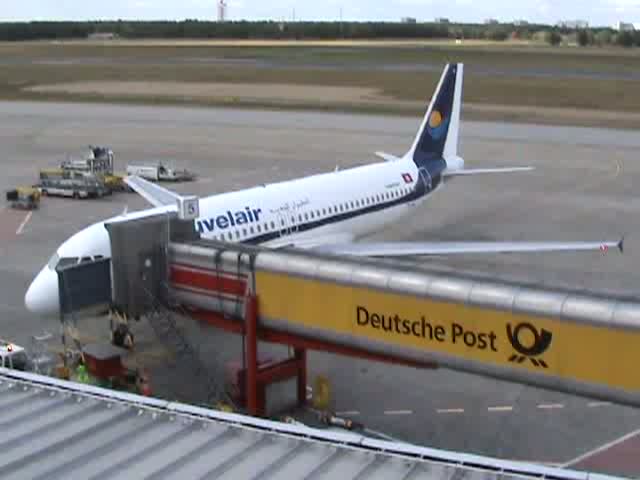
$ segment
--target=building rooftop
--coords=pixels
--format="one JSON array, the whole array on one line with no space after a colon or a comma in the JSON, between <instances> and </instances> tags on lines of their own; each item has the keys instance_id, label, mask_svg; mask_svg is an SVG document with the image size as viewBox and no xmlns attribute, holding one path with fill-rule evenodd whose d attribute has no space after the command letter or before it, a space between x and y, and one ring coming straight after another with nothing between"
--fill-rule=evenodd
<instances>
[{"instance_id":1,"label":"building rooftop","mask_svg":"<svg viewBox=\"0 0 640 480\"><path fill-rule=\"evenodd\" d=\"M292 478L387 479L450 478L481 479L502 478L602 479L606 477L567 470L503 461L473 455L459 454L405 444L376 440L352 433L326 431L227 413L73 383L32 374L0 369L0 424L4 433L0 444L0 466L4 479L23 479L88 478L96 479L139 478Z\"/></svg>"}]
</instances>

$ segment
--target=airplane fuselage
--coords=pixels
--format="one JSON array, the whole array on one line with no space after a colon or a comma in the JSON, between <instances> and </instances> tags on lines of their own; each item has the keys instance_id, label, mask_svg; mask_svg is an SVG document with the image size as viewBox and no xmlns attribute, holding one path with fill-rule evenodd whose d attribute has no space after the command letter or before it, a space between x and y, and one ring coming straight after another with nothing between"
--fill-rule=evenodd
<instances>
[{"instance_id":1,"label":"airplane fuselage","mask_svg":"<svg viewBox=\"0 0 640 480\"><path fill-rule=\"evenodd\" d=\"M345 170L311 176L296 180L264 185L245 190L223 194L201 199L200 204L201 217L194 224L202 237L224 241L245 242L275 246L294 243L298 245L312 245L323 243L333 237L335 241L350 241L374 233L405 216L430 191L420 180L417 168L412 161L402 161L373 164Z\"/></svg>"}]
</instances>

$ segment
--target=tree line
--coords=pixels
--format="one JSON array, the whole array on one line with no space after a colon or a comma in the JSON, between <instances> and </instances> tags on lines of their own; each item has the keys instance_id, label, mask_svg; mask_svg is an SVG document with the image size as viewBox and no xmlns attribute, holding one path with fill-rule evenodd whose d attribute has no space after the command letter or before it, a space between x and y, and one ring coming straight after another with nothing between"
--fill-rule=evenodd
<instances>
[{"instance_id":1,"label":"tree line","mask_svg":"<svg viewBox=\"0 0 640 480\"><path fill-rule=\"evenodd\" d=\"M122 38L135 39L165 38L172 39L327 39L412 39L416 38L437 39L457 38L462 39L485 39L497 41L512 39L535 40L555 45L574 43L581 46L600 45L640 46L640 31L630 32L617 32L607 28L571 30L542 25L422 23L374 22L286 22L264 21L253 22L243 21L216 22L192 20L180 21L108 21L66 22L26 22L0 23L0 41L57 40L85 38L92 34L110 33Z\"/></svg>"}]
</instances>

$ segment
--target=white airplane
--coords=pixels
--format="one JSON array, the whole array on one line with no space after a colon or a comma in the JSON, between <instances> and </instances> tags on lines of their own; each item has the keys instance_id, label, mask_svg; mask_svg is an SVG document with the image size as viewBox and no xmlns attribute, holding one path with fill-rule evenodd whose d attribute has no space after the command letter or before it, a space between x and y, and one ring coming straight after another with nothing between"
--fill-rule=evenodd
<instances>
[{"instance_id":1,"label":"white airplane","mask_svg":"<svg viewBox=\"0 0 640 480\"><path fill-rule=\"evenodd\" d=\"M441 189L449 177L527 171L532 167L477 169L464 169L464 160L457 154L463 78L463 64L449 64L445 68L411 148L402 158L384 153L376 154L387 161L208 197L199 199L200 216L194 224L202 237L227 242L243 242L277 248L288 246L317 249L329 253L368 256L410 256L451 254L606 250L610 247L622 248L622 241L594 242L409 242L355 243L360 238L377 232L406 216L419 214L419 209L428 196ZM137 177L127 177L127 183L153 205L151 209L125 214L92 225L78 232L62 244L32 282L25 296L25 305L29 311L39 314L57 314L59 310L58 279L55 269L58 264L68 265L110 256L110 242L104 223L133 219L177 210L178 194Z\"/></svg>"}]
</instances>

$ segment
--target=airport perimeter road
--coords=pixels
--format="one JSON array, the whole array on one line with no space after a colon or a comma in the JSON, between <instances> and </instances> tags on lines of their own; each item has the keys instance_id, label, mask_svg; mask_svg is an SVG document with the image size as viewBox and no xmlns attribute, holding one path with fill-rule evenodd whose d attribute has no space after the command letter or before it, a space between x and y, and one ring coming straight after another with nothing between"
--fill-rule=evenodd
<instances>
[{"instance_id":1,"label":"airport perimeter road","mask_svg":"<svg viewBox=\"0 0 640 480\"><path fill-rule=\"evenodd\" d=\"M462 152L469 167L534 165L537 169L531 173L454 179L413 217L376 237L389 239L428 240L599 240L627 234L625 254L552 254L450 257L409 262L443 270L465 269L487 276L636 296L640 280L639 200L632 181L639 178L640 135L631 131L467 122L463 124ZM174 186L179 191L201 194L221 192L375 161L374 151L402 154L412 142L420 118L240 110L74 104L0 102L0 148L3 170L0 180L2 189L35 182L37 168L56 165L67 154L77 154L89 143L110 145L116 153L116 167L123 171L127 163L163 161L195 170L200 176L198 182ZM640 428L640 411L448 371L419 371L314 353L310 358L311 373L330 375L337 410L365 423L368 428L402 439L436 447L467 450L507 458L563 463ZM0 211L0 335L25 343L30 335L56 329L57 321L34 319L23 309L23 295L28 282L64 238L93 221L146 205L138 196L122 194L104 200L76 201L47 198L33 215L5 210ZM240 350L226 348L224 336L194 330L194 337L209 343L205 349L227 351L226 361ZM599 467L616 474L615 466Z\"/></svg>"}]
</instances>

